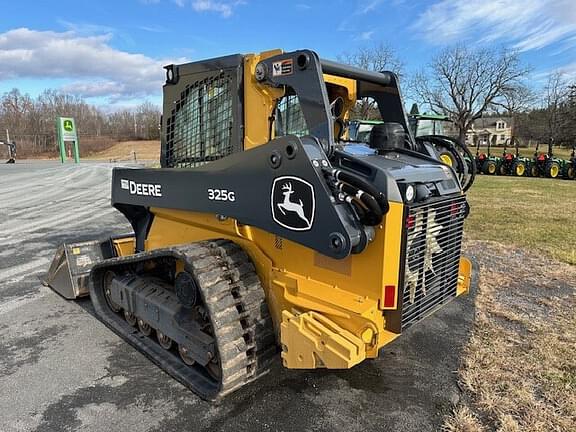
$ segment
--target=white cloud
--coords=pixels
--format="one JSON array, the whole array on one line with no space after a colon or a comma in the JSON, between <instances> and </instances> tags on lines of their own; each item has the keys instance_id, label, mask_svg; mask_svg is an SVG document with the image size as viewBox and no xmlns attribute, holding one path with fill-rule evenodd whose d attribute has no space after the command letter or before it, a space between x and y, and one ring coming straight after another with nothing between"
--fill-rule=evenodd
<instances>
[{"instance_id":1,"label":"white cloud","mask_svg":"<svg viewBox=\"0 0 576 432\"><path fill-rule=\"evenodd\" d=\"M67 21L68 20L59 19L58 22L61 25L67 30L71 31L79 35L115 34L115 29L111 27L97 24L87 23L78 23Z\"/></svg>"},{"instance_id":2,"label":"white cloud","mask_svg":"<svg viewBox=\"0 0 576 432\"><path fill-rule=\"evenodd\" d=\"M358 14L365 14L369 12L374 11L382 2L383 4L383 0L362 0L360 1L359 2L359 6L356 12Z\"/></svg>"},{"instance_id":3,"label":"white cloud","mask_svg":"<svg viewBox=\"0 0 576 432\"><path fill-rule=\"evenodd\" d=\"M570 0L442 0L427 8L419 17L414 27L427 41L437 44L453 43L463 40L476 40L482 42L503 41L522 51L543 48L560 41L569 41L576 33L576 1Z\"/></svg>"},{"instance_id":4,"label":"white cloud","mask_svg":"<svg viewBox=\"0 0 576 432\"><path fill-rule=\"evenodd\" d=\"M405 0L357 0L357 7L353 14L356 15L361 15L369 13L369 12L378 11L379 7L385 3L387 8L392 7L397 7L403 4Z\"/></svg>"},{"instance_id":5,"label":"white cloud","mask_svg":"<svg viewBox=\"0 0 576 432\"><path fill-rule=\"evenodd\" d=\"M200 12L215 12L219 13L224 17L228 17L232 15L234 8L240 5L245 4L244 1L225 1L203 0L194 0L192 3L192 7L195 11Z\"/></svg>"},{"instance_id":6,"label":"white cloud","mask_svg":"<svg viewBox=\"0 0 576 432\"><path fill-rule=\"evenodd\" d=\"M159 25L152 25L148 26L144 25L138 25L140 26L136 26L136 28L147 32L156 33L165 33L169 31L167 28Z\"/></svg>"},{"instance_id":7,"label":"white cloud","mask_svg":"<svg viewBox=\"0 0 576 432\"><path fill-rule=\"evenodd\" d=\"M359 34L357 38L359 40L366 41L371 40L373 35L374 35L375 31L371 30L373 31L366 31Z\"/></svg>"},{"instance_id":8,"label":"white cloud","mask_svg":"<svg viewBox=\"0 0 576 432\"><path fill-rule=\"evenodd\" d=\"M73 31L60 32L31 30L26 28L20 28L0 33L0 80L32 78L37 79L68 79L73 82L62 87L64 91L87 97L105 97L115 101L125 98L136 98L160 94L164 76L163 65L170 63L181 63L187 59L155 59L142 54L125 52L110 46L111 34L90 36L82 36Z\"/></svg>"},{"instance_id":9,"label":"white cloud","mask_svg":"<svg viewBox=\"0 0 576 432\"><path fill-rule=\"evenodd\" d=\"M190 4L193 10L197 12L214 12L219 13L222 17L227 18L233 14L235 8L246 3L244 0L170 0L176 5L183 8ZM161 0L144 0L143 3L157 3Z\"/></svg>"},{"instance_id":10,"label":"white cloud","mask_svg":"<svg viewBox=\"0 0 576 432\"><path fill-rule=\"evenodd\" d=\"M551 67L542 69L533 74L532 78L535 83L543 87L551 74L556 73L560 73L565 81L570 82L576 81L576 60L571 62L560 66Z\"/></svg>"}]
</instances>

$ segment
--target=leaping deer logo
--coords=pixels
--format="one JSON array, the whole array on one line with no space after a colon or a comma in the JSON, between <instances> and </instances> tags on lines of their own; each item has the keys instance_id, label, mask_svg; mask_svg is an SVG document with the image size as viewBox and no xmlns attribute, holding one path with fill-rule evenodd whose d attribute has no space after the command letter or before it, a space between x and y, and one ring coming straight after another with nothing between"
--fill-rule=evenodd
<instances>
[{"instance_id":1,"label":"leaping deer logo","mask_svg":"<svg viewBox=\"0 0 576 432\"><path fill-rule=\"evenodd\" d=\"M294 192L292 189L292 184L288 182L282 186L282 193L284 196L284 200L282 203L278 203L277 205L281 212L285 215L285 211L294 212L298 215L299 218L306 222L309 227L311 224L304 214L303 204L300 198L298 203L290 201L290 197Z\"/></svg>"},{"instance_id":2,"label":"leaping deer logo","mask_svg":"<svg viewBox=\"0 0 576 432\"><path fill-rule=\"evenodd\" d=\"M307 181L299 177L291 176L281 176L274 179L271 191L271 202L272 218L276 223L285 228L294 231L306 231L311 229L313 225L315 217L315 199L314 186Z\"/></svg>"}]
</instances>

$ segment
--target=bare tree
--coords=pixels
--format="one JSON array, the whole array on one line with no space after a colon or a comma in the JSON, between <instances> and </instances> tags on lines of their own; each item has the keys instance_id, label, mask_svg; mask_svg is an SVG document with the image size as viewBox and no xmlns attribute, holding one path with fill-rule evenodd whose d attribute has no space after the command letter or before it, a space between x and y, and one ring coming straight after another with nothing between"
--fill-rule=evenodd
<instances>
[{"instance_id":1,"label":"bare tree","mask_svg":"<svg viewBox=\"0 0 576 432\"><path fill-rule=\"evenodd\" d=\"M568 87L568 94L566 102L564 105L563 120L560 133L560 141L568 145L572 145L576 144L576 83L572 82Z\"/></svg>"},{"instance_id":2,"label":"bare tree","mask_svg":"<svg viewBox=\"0 0 576 432\"><path fill-rule=\"evenodd\" d=\"M12 129L19 130L26 128L27 120L26 118L33 108L33 101L28 94L22 94L18 89L14 88L9 92L5 93L0 102L0 116L8 123L12 125Z\"/></svg>"},{"instance_id":3,"label":"bare tree","mask_svg":"<svg viewBox=\"0 0 576 432\"><path fill-rule=\"evenodd\" d=\"M528 69L521 66L517 52L506 50L473 49L463 46L456 46L442 51L433 59L427 70L417 73L411 83L410 88L414 98L428 105L436 113L447 115L454 123L458 130L459 139L464 142L467 130L471 127L474 121L479 118L498 101L502 99L505 92L519 84L521 80L528 73Z\"/></svg>"},{"instance_id":4,"label":"bare tree","mask_svg":"<svg viewBox=\"0 0 576 432\"><path fill-rule=\"evenodd\" d=\"M556 142L565 119L564 113L570 92L570 87L562 72L558 71L553 71L548 77L547 83L544 89L544 104L546 121L547 133L548 138Z\"/></svg>"},{"instance_id":5,"label":"bare tree","mask_svg":"<svg viewBox=\"0 0 576 432\"><path fill-rule=\"evenodd\" d=\"M528 110L532 107L536 101L536 96L532 90L523 84L520 83L503 88L501 97L495 99L492 104L495 107L500 107L504 109L506 114L511 118L511 132L510 145L514 147L516 138L516 132L519 114Z\"/></svg>"},{"instance_id":6,"label":"bare tree","mask_svg":"<svg viewBox=\"0 0 576 432\"><path fill-rule=\"evenodd\" d=\"M503 88L501 96L493 101L492 105L496 107L502 107L507 114L519 113L530 109L536 102L536 96L533 90L523 84L519 83L519 84Z\"/></svg>"},{"instance_id":7,"label":"bare tree","mask_svg":"<svg viewBox=\"0 0 576 432\"><path fill-rule=\"evenodd\" d=\"M366 70L379 72L382 71L391 71L401 76L403 69L403 63L398 57L394 49L390 46L381 42L372 46L359 48L356 52L345 52L337 56L337 60L342 63L348 64Z\"/></svg>"},{"instance_id":8,"label":"bare tree","mask_svg":"<svg viewBox=\"0 0 576 432\"><path fill-rule=\"evenodd\" d=\"M146 139L160 139L160 119L161 113L156 105L155 105L149 101L145 101L135 109L138 117L139 123L141 126L140 137Z\"/></svg>"},{"instance_id":9,"label":"bare tree","mask_svg":"<svg viewBox=\"0 0 576 432\"><path fill-rule=\"evenodd\" d=\"M401 77L403 70L403 64L392 47L383 43L379 43L372 46L362 47L354 52L345 52L336 57L339 62L351 65L366 70L378 72L385 71L392 71ZM355 118L364 119L379 118L379 114L376 109L374 100L367 98L363 98L353 110L352 115Z\"/></svg>"}]
</instances>

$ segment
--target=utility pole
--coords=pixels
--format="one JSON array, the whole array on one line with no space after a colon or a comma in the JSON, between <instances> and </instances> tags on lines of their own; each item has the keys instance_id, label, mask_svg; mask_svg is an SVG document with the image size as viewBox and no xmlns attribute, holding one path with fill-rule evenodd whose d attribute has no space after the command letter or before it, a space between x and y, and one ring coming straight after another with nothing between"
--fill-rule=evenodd
<instances>
[{"instance_id":1,"label":"utility pole","mask_svg":"<svg viewBox=\"0 0 576 432\"><path fill-rule=\"evenodd\" d=\"M136 139L138 137L137 132L137 125L136 116L136 112L133 112L134 129L134 138Z\"/></svg>"}]
</instances>

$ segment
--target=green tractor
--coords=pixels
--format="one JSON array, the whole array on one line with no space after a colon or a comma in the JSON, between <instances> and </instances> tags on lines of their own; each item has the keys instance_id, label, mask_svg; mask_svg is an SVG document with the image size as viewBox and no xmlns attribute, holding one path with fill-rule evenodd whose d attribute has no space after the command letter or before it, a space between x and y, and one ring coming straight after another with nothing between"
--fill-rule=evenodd
<instances>
[{"instance_id":1,"label":"green tractor","mask_svg":"<svg viewBox=\"0 0 576 432\"><path fill-rule=\"evenodd\" d=\"M504 144L503 155L500 162L498 171L500 175L512 175L520 177L526 175L527 169L527 165L530 160L524 157L520 157L519 154L518 141L512 137L512 141L516 144L514 145L515 153L507 152L507 144L509 143L508 139Z\"/></svg>"},{"instance_id":2,"label":"green tractor","mask_svg":"<svg viewBox=\"0 0 576 432\"><path fill-rule=\"evenodd\" d=\"M448 116L429 114L420 114L413 109L408 118L410 129L418 144L425 148L429 155L440 160L455 171L464 191L468 190L474 181L476 170L474 158L465 144L454 138L444 135L443 122L450 122ZM354 143L365 143L369 142L370 133L373 127L383 123L382 121L357 119L349 122L349 142ZM361 151L359 148L354 151Z\"/></svg>"},{"instance_id":3,"label":"green tractor","mask_svg":"<svg viewBox=\"0 0 576 432\"><path fill-rule=\"evenodd\" d=\"M476 143L476 152L475 163L478 172L488 175L494 175L498 172L501 162L501 158L495 157L490 154L491 143L488 139L487 153L480 152L480 139Z\"/></svg>"},{"instance_id":4,"label":"green tractor","mask_svg":"<svg viewBox=\"0 0 576 432\"><path fill-rule=\"evenodd\" d=\"M562 172L562 177L569 180L573 180L576 179L576 144L572 144L572 151L569 160L565 161Z\"/></svg>"},{"instance_id":5,"label":"green tractor","mask_svg":"<svg viewBox=\"0 0 576 432\"><path fill-rule=\"evenodd\" d=\"M374 125L378 125L384 123L380 120L359 120L353 120L349 122L349 131L350 139L356 142L364 143L368 143L369 139L370 133Z\"/></svg>"},{"instance_id":6,"label":"green tractor","mask_svg":"<svg viewBox=\"0 0 576 432\"><path fill-rule=\"evenodd\" d=\"M434 136L439 137L445 137L444 132L443 122L450 122L449 117L443 115L427 114L428 113L420 114L413 106L408 118L410 128L414 137L418 137L423 136L430 137ZM350 139L357 142L364 142L368 144L370 133L374 125L382 124L381 120L351 120L349 126L349 131ZM453 145L442 139L434 141L434 146L440 160L451 167L455 167L455 160L458 158L452 153L451 148L446 148L446 145L451 146Z\"/></svg>"},{"instance_id":7,"label":"green tractor","mask_svg":"<svg viewBox=\"0 0 576 432\"><path fill-rule=\"evenodd\" d=\"M539 147L540 143L537 143L535 151L529 167L529 173L531 177L539 177L558 178L562 171L562 168L567 162L553 156L553 139L548 140L548 148L546 153L539 152Z\"/></svg>"},{"instance_id":8,"label":"green tractor","mask_svg":"<svg viewBox=\"0 0 576 432\"><path fill-rule=\"evenodd\" d=\"M445 129L443 123L450 122L449 116L424 113L423 114L411 112L408 117L410 127L414 136L420 136L441 135L445 135Z\"/></svg>"},{"instance_id":9,"label":"green tractor","mask_svg":"<svg viewBox=\"0 0 576 432\"><path fill-rule=\"evenodd\" d=\"M447 135L448 131L445 125L452 122L449 117L444 115L424 113L420 115L417 105L414 103L408 117L409 126L416 141L425 146L431 146L434 150L435 156L447 165L454 169L457 174L462 185L465 190L473 183L476 171L475 161L473 156L466 145L455 138Z\"/></svg>"},{"instance_id":10,"label":"green tractor","mask_svg":"<svg viewBox=\"0 0 576 432\"><path fill-rule=\"evenodd\" d=\"M414 137L442 137L442 140L435 143L435 147L438 153L439 159L446 164L454 168L456 159L451 147L453 145L443 139L446 138L443 122L450 122L450 118L444 115L429 114L425 113L421 114L414 110L414 105L408 117L409 124ZM445 144L449 145L448 149Z\"/></svg>"}]
</instances>

